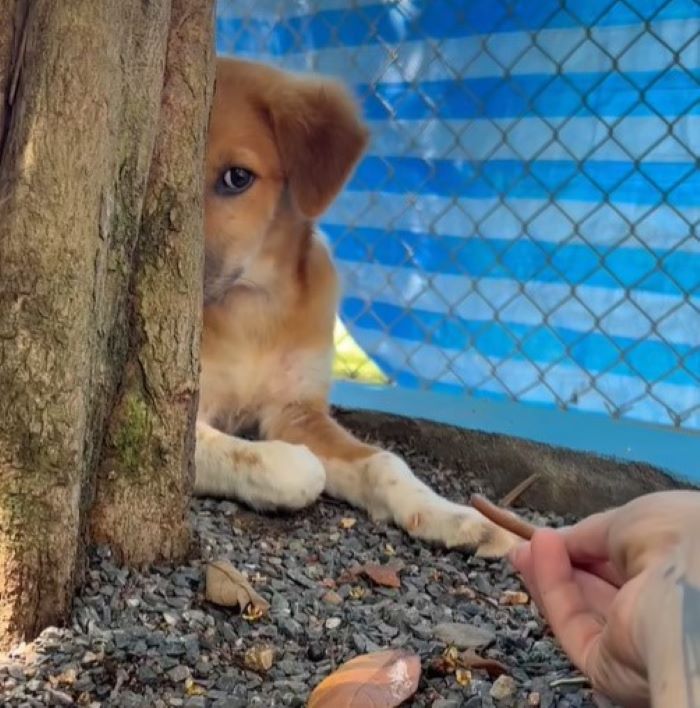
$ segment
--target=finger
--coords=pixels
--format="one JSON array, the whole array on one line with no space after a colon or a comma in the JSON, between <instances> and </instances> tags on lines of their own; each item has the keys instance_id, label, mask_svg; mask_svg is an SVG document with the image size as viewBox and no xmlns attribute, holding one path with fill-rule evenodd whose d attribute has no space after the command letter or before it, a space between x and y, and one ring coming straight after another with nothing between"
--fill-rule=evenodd
<instances>
[{"instance_id":1,"label":"finger","mask_svg":"<svg viewBox=\"0 0 700 708\"><path fill-rule=\"evenodd\" d=\"M579 569L599 577L618 588L624 583L624 579L618 571L609 560L590 560L593 556L604 555L605 551L595 553L594 549L597 544L607 544L607 534L603 536L600 519L591 526L583 523L559 529L558 533L562 534L574 566ZM524 563L531 562L530 543L526 542L518 545L510 553L509 560L520 573Z\"/></svg>"},{"instance_id":2,"label":"finger","mask_svg":"<svg viewBox=\"0 0 700 708\"><path fill-rule=\"evenodd\" d=\"M591 648L600 637L603 625L596 613L592 611L576 581L565 543L560 534L554 531L543 529L535 533L531 542L532 559L535 583L540 592L543 610L554 633L571 659L580 669L584 669L585 659Z\"/></svg>"},{"instance_id":3,"label":"finger","mask_svg":"<svg viewBox=\"0 0 700 708\"><path fill-rule=\"evenodd\" d=\"M542 613L543 611L542 598L534 575L534 571L532 559L531 546L529 542L525 542L518 545L509 555L509 559L517 570L523 583L528 591L532 600Z\"/></svg>"},{"instance_id":4,"label":"finger","mask_svg":"<svg viewBox=\"0 0 700 708\"><path fill-rule=\"evenodd\" d=\"M619 589L624 584L625 580L621 572L617 570L611 561L596 562L588 563L583 562L575 563L576 568L591 575L596 576L612 586Z\"/></svg>"},{"instance_id":5,"label":"finger","mask_svg":"<svg viewBox=\"0 0 700 708\"><path fill-rule=\"evenodd\" d=\"M601 620L607 619L609 610L619 591L618 587L608 582L599 576L579 569L574 569L574 578L580 589L589 608L599 616Z\"/></svg>"},{"instance_id":6,"label":"finger","mask_svg":"<svg viewBox=\"0 0 700 708\"><path fill-rule=\"evenodd\" d=\"M572 526L562 528L560 531L565 541L569 556L575 566L581 568L606 580L617 587L621 587L625 580L623 576L610 560L610 531L613 520L618 512L617 508L609 511L592 515Z\"/></svg>"},{"instance_id":7,"label":"finger","mask_svg":"<svg viewBox=\"0 0 700 708\"><path fill-rule=\"evenodd\" d=\"M594 514L585 518L574 525L561 528L560 532L565 540L566 546L570 556L574 562L589 563L609 560L608 541L609 532L616 509L605 512Z\"/></svg>"}]
</instances>

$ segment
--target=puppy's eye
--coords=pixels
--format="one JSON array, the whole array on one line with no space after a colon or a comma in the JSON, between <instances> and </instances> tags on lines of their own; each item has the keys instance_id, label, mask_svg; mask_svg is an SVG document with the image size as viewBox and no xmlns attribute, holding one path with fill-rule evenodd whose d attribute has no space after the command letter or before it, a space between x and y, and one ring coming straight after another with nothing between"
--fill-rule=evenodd
<instances>
[{"instance_id":1,"label":"puppy's eye","mask_svg":"<svg viewBox=\"0 0 700 708\"><path fill-rule=\"evenodd\" d=\"M238 167L233 167L228 169L221 175L218 186L220 194L233 195L239 194L245 191L252 185L256 178L255 174L246 168Z\"/></svg>"}]
</instances>

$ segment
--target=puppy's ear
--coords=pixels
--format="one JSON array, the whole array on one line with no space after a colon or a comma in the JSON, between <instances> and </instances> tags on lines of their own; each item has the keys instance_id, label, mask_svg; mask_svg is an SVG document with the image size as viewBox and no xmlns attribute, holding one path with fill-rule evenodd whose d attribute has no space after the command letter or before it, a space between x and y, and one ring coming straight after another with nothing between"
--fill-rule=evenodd
<instances>
[{"instance_id":1,"label":"puppy's ear","mask_svg":"<svg viewBox=\"0 0 700 708\"><path fill-rule=\"evenodd\" d=\"M292 196L299 210L308 218L316 218L326 209L345 183L367 144L368 132L360 118L357 107L347 91L339 84L331 80L316 78L291 78L282 89L274 92L268 104L268 108L283 166Z\"/></svg>"}]
</instances>

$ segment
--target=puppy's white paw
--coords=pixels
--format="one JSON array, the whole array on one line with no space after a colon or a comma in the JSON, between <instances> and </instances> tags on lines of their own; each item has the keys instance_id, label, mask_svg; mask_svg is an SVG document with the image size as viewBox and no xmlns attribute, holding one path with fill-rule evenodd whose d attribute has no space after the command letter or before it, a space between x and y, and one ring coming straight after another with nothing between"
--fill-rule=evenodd
<instances>
[{"instance_id":1,"label":"puppy's white paw","mask_svg":"<svg viewBox=\"0 0 700 708\"><path fill-rule=\"evenodd\" d=\"M252 442L224 434L208 425L198 423L197 429L195 494L199 496L213 496L237 499L256 509L300 509L314 501L324 489L326 476L322 463L307 447L278 441Z\"/></svg>"},{"instance_id":2,"label":"puppy's white paw","mask_svg":"<svg viewBox=\"0 0 700 708\"><path fill-rule=\"evenodd\" d=\"M317 499L323 491L326 483L326 474L322 463L306 446L289 444L281 441L258 442L260 456L263 469L260 482L264 479L271 507L295 510L304 508ZM256 503L256 508L271 508Z\"/></svg>"},{"instance_id":3,"label":"puppy's white paw","mask_svg":"<svg viewBox=\"0 0 700 708\"><path fill-rule=\"evenodd\" d=\"M499 557L507 554L519 541L515 536L494 524L473 508L451 502L441 497L416 477L402 459L389 452L380 452L366 460L366 475L373 482L374 489L368 500L368 508L375 518L390 517L412 536L450 548L463 548L483 557Z\"/></svg>"},{"instance_id":4,"label":"puppy's white paw","mask_svg":"<svg viewBox=\"0 0 700 708\"><path fill-rule=\"evenodd\" d=\"M454 511L449 512L441 519L440 526L444 529L443 533L445 546L449 548L465 548L474 552L476 556L487 557L503 557L519 543L519 539L511 533L491 522L476 510L470 507L463 506Z\"/></svg>"}]
</instances>

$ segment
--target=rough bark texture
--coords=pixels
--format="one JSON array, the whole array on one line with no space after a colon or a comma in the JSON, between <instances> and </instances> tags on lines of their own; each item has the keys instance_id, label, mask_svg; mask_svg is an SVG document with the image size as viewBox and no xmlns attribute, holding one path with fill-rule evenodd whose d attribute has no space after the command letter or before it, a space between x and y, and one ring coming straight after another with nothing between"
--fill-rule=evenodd
<instances>
[{"instance_id":1,"label":"rough bark texture","mask_svg":"<svg viewBox=\"0 0 700 708\"><path fill-rule=\"evenodd\" d=\"M87 524L124 559L142 562L183 553L187 539L183 499L189 487L198 354L202 250L201 168L212 71L212 0L70 0L0 0L0 499L0 645L7 645L63 618L81 569ZM189 122L180 137L172 133L181 110ZM102 471L94 514L90 515L98 466ZM165 164L176 159L178 172Z\"/></svg>"},{"instance_id":2,"label":"rough bark texture","mask_svg":"<svg viewBox=\"0 0 700 708\"><path fill-rule=\"evenodd\" d=\"M158 136L151 166L131 284L130 349L117 407L110 423L105 457L98 480L96 501L92 513L93 539L110 544L124 562L140 564L159 556L181 556L188 546L187 506L194 476L194 437L202 299L202 172L191 168L204 163L205 129L213 82L210 0L173 0Z\"/></svg>"}]
</instances>

